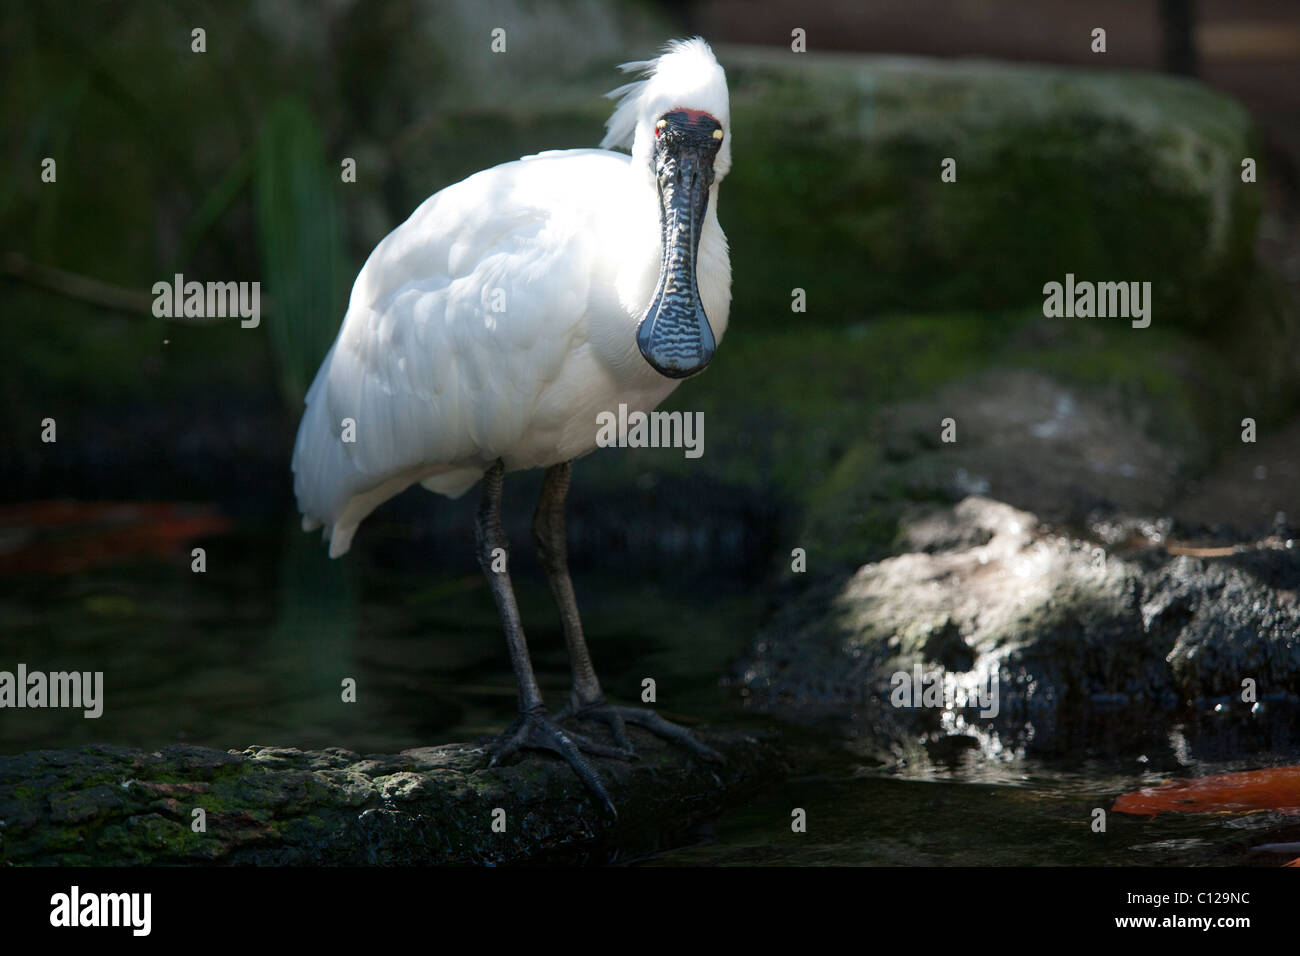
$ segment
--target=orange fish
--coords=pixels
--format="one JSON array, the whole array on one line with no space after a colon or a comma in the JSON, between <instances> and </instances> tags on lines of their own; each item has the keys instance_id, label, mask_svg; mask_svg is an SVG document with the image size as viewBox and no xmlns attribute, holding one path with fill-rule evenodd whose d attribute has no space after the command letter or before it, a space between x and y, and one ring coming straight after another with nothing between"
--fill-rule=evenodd
<instances>
[{"instance_id":1,"label":"orange fish","mask_svg":"<svg viewBox=\"0 0 1300 956\"><path fill-rule=\"evenodd\" d=\"M1118 796L1113 809L1117 812L1140 815L1153 815L1163 812L1185 812L1190 813L1276 811L1287 813L1300 813L1300 765L1221 774L1189 780L1175 781Z\"/></svg>"},{"instance_id":2,"label":"orange fish","mask_svg":"<svg viewBox=\"0 0 1300 956\"><path fill-rule=\"evenodd\" d=\"M123 502L34 501L0 508L0 574L68 574L132 558L172 559L184 553L188 544L195 539L226 533L231 522L212 505L160 502Z\"/></svg>"}]
</instances>

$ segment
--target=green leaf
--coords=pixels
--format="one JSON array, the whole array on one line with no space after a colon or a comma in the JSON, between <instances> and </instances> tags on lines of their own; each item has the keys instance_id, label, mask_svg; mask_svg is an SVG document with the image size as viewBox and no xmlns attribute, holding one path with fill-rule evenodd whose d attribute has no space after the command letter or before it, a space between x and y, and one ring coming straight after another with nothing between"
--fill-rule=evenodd
<instances>
[{"instance_id":1,"label":"green leaf","mask_svg":"<svg viewBox=\"0 0 1300 956\"><path fill-rule=\"evenodd\" d=\"M259 251L264 279L263 291L274 304L266 324L284 395L294 406L300 404L319 364L331 344L342 317L345 256L339 223L337 190L340 182L325 157L319 125L304 104L290 97L273 103L260 136L254 166L254 194Z\"/></svg>"}]
</instances>

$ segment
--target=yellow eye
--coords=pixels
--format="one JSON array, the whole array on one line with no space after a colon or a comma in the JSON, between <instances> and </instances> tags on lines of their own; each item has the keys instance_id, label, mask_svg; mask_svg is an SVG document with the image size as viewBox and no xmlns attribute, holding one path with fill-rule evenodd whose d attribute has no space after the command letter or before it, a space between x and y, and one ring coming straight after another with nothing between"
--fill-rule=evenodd
<instances>
[{"instance_id":1,"label":"yellow eye","mask_svg":"<svg viewBox=\"0 0 1300 956\"><path fill-rule=\"evenodd\" d=\"M712 134L714 139L721 141L724 135L722 129L717 129Z\"/></svg>"},{"instance_id":2,"label":"yellow eye","mask_svg":"<svg viewBox=\"0 0 1300 956\"><path fill-rule=\"evenodd\" d=\"M665 128L667 124L666 119L662 119L657 122L656 127L657 130L661 130Z\"/></svg>"}]
</instances>

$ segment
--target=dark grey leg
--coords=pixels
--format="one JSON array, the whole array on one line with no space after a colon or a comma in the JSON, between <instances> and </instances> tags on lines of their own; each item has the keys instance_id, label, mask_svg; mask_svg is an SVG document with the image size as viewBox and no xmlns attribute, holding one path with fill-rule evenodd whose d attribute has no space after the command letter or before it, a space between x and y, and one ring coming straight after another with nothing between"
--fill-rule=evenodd
<instances>
[{"instance_id":1,"label":"dark grey leg","mask_svg":"<svg viewBox=\"0 0 1300 956\"><path fill-rule=\"evenodd\" d=\"M532 667L508 570L493 570L494 550L500 548L508 556L508 542L502 526L500 507L504 470L503 463L499 460L484 474L482 498L475 525L478 560L485 574L501 618L518 687L519 716L490 749L490 765L495 765L524 747L551 750L560 754L612 814L615 810L596 772L580 751L613 757L627 756L624 752L562 730L548 715Z\"/></svg>"},{"instance_id":2,"label":"dark grey leg","mask_svg":"<svg viewBox=\"0 0 1300 956\"><path fill-rule=\"evenodd\" d=\"M586 644L574 591L567 566L567 546L565 522L565 503L571 479L572 462L566 462L549 467L545 473L532 528L534 541L560 615L572 671L571 707L575 711L604 701L603 693ZM628 746L620 720L613 731L619 746Z\"/></svg>"},{"instance_id":3,"label":"dark grey leg","mask_svg":"<svg viewBox=\"0 0 1300 956\"><path fill-rule=\"evenodd\" d=\"M546 471L533 523L533 537L559 611L570 659L573 680L569 703L557 716L557 720L572 716L584 721L596 720L608 725L618 746L627 751L631 750L624 723L636 724L663 738L677 742L708 758L721 761L719 754L699 741L690 731L666 720L652 710L609 705L605 699L588 650L567 565L567 548L565 524L565 503L571 479L572 461L550 466Z\"/></svg>"}]
</instances>

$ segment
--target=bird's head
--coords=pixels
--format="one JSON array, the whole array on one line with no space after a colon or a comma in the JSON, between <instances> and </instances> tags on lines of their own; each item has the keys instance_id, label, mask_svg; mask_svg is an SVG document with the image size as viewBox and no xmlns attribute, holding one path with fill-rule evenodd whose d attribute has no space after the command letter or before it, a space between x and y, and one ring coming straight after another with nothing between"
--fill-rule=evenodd
<instances>
[{"instance_id":1,"label":"bird's head","mask_svg":"<svg viewBox=\"0 0 1300 956\"><path fill-rule=\"evenodd\" d=\"M608 123L603 148L630 147L634 173L638 170L653 181L658 194L662 245L661 271L653 297L637 327L637 343L645 360L662 375L680 379L703 370L715 351L715 339L701 303L696 280L696 261L700 236L711 196L731 165L729 102L725 74L704 39L671 42L663 55L654 60L622 64L623 71L643 71L646 77L609 93L621 101Z\"/></svg>"}]
</instances>

